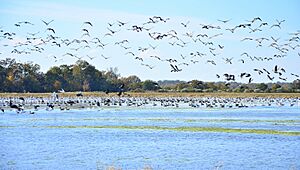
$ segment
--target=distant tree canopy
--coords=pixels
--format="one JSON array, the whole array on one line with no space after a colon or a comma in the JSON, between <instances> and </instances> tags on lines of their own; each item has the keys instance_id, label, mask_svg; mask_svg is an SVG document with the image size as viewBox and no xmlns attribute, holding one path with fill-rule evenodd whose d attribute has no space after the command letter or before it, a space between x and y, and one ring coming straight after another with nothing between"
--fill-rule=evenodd
<instances>
[{"instance_id":1,"label":"distant tree canopy","mask_svg":"<svg viewBox=\"0 0 300 170\"><path fill-rule=\"evenodd\" d=\"M151 80L145 80L143 83L143 87L142 85L143 90L148 91L154 91L159 89L159 87L158 83L155 82Z\"/></svg>"},{"instance_id":2,"label":"distant tree canopy","mask_svg":"<svg viewBox=\"0 0 300 170\"><path fill-rule=\"evenodd\" d=\"M295 80L291 83L259 83L243 84L235 82L231 82L229 86L227 82L205 82L198 80L193 80L188 82L176 80L161 80L157 82L150 80L141 81L141 79L134 75L126 77L121 77L117 68L110 68L106 71L97 70L94 66L89 64L87 61L79 60L73 65L68 65L52 66L46 73L40 72L40 66L31 62L25 63L19 63L12 59L8 58L0 61L0 92L53 92L63 89L66 91L106 91L115 92L119 91L120 87L124 85L123 91L137 91L141 92L146 91L159 91L166 92L170 91L185 92L217 92L221 91L232 92L300 92L300 79Z\"/></svg>"},{"instance_id":3,"label":"distant tree canopy","mask_svg":"<svg viewBox=\"0 0 300 170\"><path fill-rule=\"evenodd\" d=\"M257 89L262 90L260 91L264 91L268 89L268 85L264 83L260 83L256 85Z\"/></svg>"}]
</instances>

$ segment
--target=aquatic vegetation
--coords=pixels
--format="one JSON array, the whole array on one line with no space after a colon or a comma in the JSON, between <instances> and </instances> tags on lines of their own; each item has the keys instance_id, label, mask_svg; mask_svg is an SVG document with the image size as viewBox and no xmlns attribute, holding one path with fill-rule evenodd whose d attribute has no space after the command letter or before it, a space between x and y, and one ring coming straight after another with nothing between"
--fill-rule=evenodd
<instances>
[{"instance_id":1,"label":"aquatic vegetation","mask_svg":"<svg viewBox=\"0 0 300 170\"><path fill-rule=\"evenodd\" d=\"M69 125L71 126L46 126L46 128L87 128L108 129L115 129L136 130L168 130L172 131L193 132L211 132L232 133L245 133L262 134L279 135L300 136L300 131L279 131L275 130L255 129L241 129L229 128L209 127L171 127L151 126L75 126ZM45 127L41 127L39 128L43 128Z\"/></svg>"}]
</instances>

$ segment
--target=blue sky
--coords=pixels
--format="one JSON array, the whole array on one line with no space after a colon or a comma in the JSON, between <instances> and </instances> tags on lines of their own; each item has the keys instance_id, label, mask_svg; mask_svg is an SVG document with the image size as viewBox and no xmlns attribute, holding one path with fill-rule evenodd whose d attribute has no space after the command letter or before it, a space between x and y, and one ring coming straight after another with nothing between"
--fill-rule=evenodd
<instances>
[{"instance_id":1,"label":"blue sky","mask_svg":"<svg viewBox=\"0 0 300 170\"><path fill-rule=\"evenodd\" d=\"M300 1L295 0L283 1L276 0L272 1L263 1L259 0L245 1L232 0L222 1L215 0L209 1L200 0L172 1L165 1L153 0L149 1L135 0L86 1L62 0L40 1L28 0L0 0L0 28L5 32L15 32L16 36L11 41L0 37L0 59L11 57L23 62L31 61L41 65L41 71L47 71L49 67L64 64L71 64L76 62L77 58L63 55L68 52L73 53L100 69L105 70L111 67L117 67L122 76L136 75L143 79L162 80L166 79L171 80L188 80L197 79L207 81L224 81L223 73L238 75L243 72L251 73L254 82L270 82L265 72L261 75L252 69L256 68L261 70L264 68L270 72L270 77L275 77L273 81L282 81L279 77L292 81L297 78L290 73L300 74L299 68L300 64L300 52L299 41L293 41L284 56L279 58L273 56L281 53L269 46L273 41L270 37L280 38L277 43L283 47L293 35L290 34L300 30L299 13ZM41 53L35 52L27 55L10 53L18 42L25 42L28 33L41 32L36 36L45 37L51 32L45 30L49 27L55 29L55 35L63 39L85 39L91 42L93 37L98 37L103 43L108 44L104 49L95 47L90 44L91 48L82 48L78 51L71 50L83 46L84 44L58 47L50 43L43 46L45 50ZM169 43L181 44L183 42L173 40L168 37L161 40L152 40L147 33L159 32L166 33L171 30L176 30L180 39L188 44L183 48L178 45L173 46ZM138 33L128 29L135 25L141 26L153 16L160 16L164 18L171 18L166 23L162 22L144 26L152 29L148 32L144 31ZM260 17L263 21L256 21L252 24L251 29L257 28L262 22L267 22L268 26L262 26L260 31L249 34L251 28L238 29L233 33L225 29L233 28L238 25L246 23L256 17ZM190 37L184 36L190 33L195 40L197 34L206 34L210 36L221 34L222 35L210 38L201 38L206 42L213 42L214 46L204 45L199 42L194 43ZM163 59L174 59L178 61L172 65L178 65L180 72L171 72L170 62L160 61L151 56L158 56ZM269 61L260 61L241 56L245 51L253 57L273 58ZM264 41L260 47L256 41L240 41L246 37L256 39L264 37L270 40ZM287 72L280 76L272 71L276 64ZM115 43L125 39L130 42L125 45L132 48L126 50ZM34 25L23 25L19 28L13 25L21 21L31 21ZM222 29L203 29L200 24L219 26ZM116 25L109 27L108 23L117 23L117 20L128 23L121 27ZM103 36L109 32L108 27L113 30L120 31L112 36ZM281 25L281 29L269 26L277 23L277 21L285 20ZM90 37L82 37L83 29L88 29ZM205 56L191 56L190 53L198 52L205 54ZM55 20L47 27L41 20L50 21ZM247 78L236 78L238 82L248 82ZM93 27L83 24L86 20L93 23ZM150 48L142 53L138 48ZM232 64L227 63L225 58L232 59ZM225 20L230 19L226 24L217 20ZM133 52L135 56L127 55L128 51ZM216 65L206 62L211 60L215 61ZM182 23L189 22L187 27L183 27ZM157 46L155 50L148 45ZM142 62L134 57L143 58ZM146 64L150 65L154 69L149 69ZM190 60L199 61L194 64ZM102 55L110 58L105 60ZM221 50L218 45L225 47ZM18 47L23 50L27 49L24 47ZM217 79L216 74L222 75ZM179 63L188 63L188 66ZM184 60L181 55L185 56ZM88 57L96 57L91 59Z\"/></svg>"}]
</instances>

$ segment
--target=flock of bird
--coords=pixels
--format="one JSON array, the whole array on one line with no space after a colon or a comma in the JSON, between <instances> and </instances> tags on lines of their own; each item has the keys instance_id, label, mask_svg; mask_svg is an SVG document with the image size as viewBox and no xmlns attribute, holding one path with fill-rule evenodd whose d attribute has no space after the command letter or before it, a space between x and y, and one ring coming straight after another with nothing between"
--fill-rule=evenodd
<instances>
[{"instance_id":1,"label":"flock of bird","mask_svg":"<svg viewBox=\"0 0 300 170\"><path fill-rule=\"evenodd\" d=\"M180 32L174 29L170 29L166 31L159 31L155 29L164 23L167 27L171 19L158 16L149 17L145 22L138 24L133 24L129 21L123 21L117 20L107 24L103 35L94 36L93 31L94 23L87 21L81 23L79 38L62 38L54 26L55 20L46 21L41 19L42 29L36 32L28 32L22 37L15 32L5 30L5 27L0 27L1 34L0 39L1 44L5 48L12 47L11 53L19 55L34 55L34 53L46 53L47 49L51 47L51 51L55 47L63 49L64 53L60 55L47 55L56 62L59 62L70 57L77 60L84 59L94 60L96 58L100 58L108 60L116 56L107 56L100 52L110 46L124 52L122 57L135 60L148 69L152 69L156 68L155 64L150 64L149 61L153 63L162 62L170 68L170 72L180 72L184 69L188 68L190 65L204 63L214 66L221 64L231 65L238 64L247 64L251 62L266 62L288 57L288 55L300 55L299 51L300 47L300 30L288 34L288 38L284 38L267 35L271 31L281 30L286 20L277 20L273 23L266 22L259 17L244 21L244 23L236 24L231 24L232 20L217 20L217 24L197 24L196 28L190 21L178 23L177 27L181 27ZM299 79L299 73L287 73L286 68L275 63L272 70L265 68L253 68L252 72L230 73L218 73L215 76L229 82L238 80L236 78L246 79L249 84L254 80L253 75L263 76L270 81L277 80L287 81L287 75ZM243 43L254 46L250 51L246 51L240 54L232 54L234 57L227 57L222 53L227 47L221 43L223 38L233 37L238 32L248 35L240 38L239 43ZM134 33L138 36L143 35L148 45L136 47L131 46L134 42L131 40L129 35L127 39L119 38L118 35L130 34ZM170 57L155 55L155 51L166 46L174 49L179 55ZM21 31L23 27L33 27L37 24L26 21L21 21L14 24L17 30ZM273 51L271 56L256 56L251 53L262 48ZM101 50L97 56L91 56L86 54L92 50ZM267 36L262 37L262 32ZM83 51L83 55L78 54ZM1 51L0 55L4 55Z\"/></svg>"},{"instance_id":2,"label":"flock of bird","mask_svg":"<svg viewBox=\"0 0 300 170\"><path fill-rule=\"evenodd\" d=\"M133 97L129 96L117 97L112 96L100 97L94 97L79 95L75 97L59 97L55 94L50 97L4 97L0 98L0 111L3 113L7 111L16 110L17 113L25 113L34 114L38 112L36 111L43 110L49 111L56 110L61 110L61 111L73 109L94 109L131 107L146 108L179 108L225 108L230 109L254 107L260 106L271 107L300 107L300 98L262 98L258 97L238 98L205 97L198 98L192 97Z\"/></svg>"}]
</instances>

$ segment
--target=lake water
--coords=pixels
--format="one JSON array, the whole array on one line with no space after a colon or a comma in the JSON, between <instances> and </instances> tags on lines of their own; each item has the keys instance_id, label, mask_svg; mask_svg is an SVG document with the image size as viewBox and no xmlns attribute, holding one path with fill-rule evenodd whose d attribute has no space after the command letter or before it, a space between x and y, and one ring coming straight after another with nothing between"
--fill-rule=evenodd
<instances>
[{"instance_id":1,"label":"lake water","mask_svg":"<svg viewBox=\"0 0 300 170\"><path fill-rule=\"evenodd\" d=\"M158 108L107 108L98 110L94 109L60 111L56 110L50 111L43 110L37 111L33 114L24 113L18 114L14 111L7 111L0 114L0 169L106 169L112 167L126 169L141 169L145 168L160 169L300 169L300 135L283 135L229 132L187 131L180 131L168 129L142 128L143 127L165 127L169 128L180 127L215 127L235 129L251 129L300 132L300 106L287 107L279 107L275 106L267 107L260 106L258 107L232 109ZM122 127L135 127L130 129Z\"/></svg>"}]
</instances>

